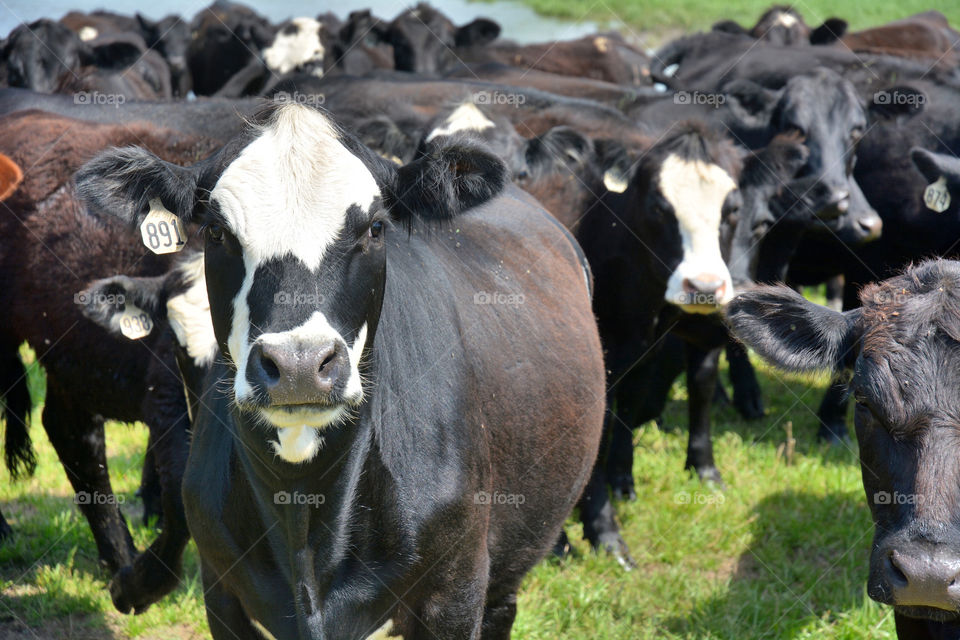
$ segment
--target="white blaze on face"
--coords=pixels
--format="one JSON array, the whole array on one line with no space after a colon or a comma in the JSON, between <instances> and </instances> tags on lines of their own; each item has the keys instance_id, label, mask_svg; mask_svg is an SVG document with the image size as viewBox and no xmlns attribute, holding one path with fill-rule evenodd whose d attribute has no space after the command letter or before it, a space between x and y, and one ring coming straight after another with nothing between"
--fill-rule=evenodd
<instances>
[{"instance_id":1,"label":"white blaze on face","mask_svg":"<svg viewBox=\"0 0 960 640\"><path fill-rule=\"evenodd\" d=\"M708 312L729 302L734 296L732 279L721 254L719 236L722 208L727 195L737 187L730 175L719 166L698 161L687 161L673 154L666 159L661 168L659 179L661 193L673 208L679 227L682 243L683 256L680 264L669 278L665 297L668 302L679 305L687 311ZM684 280L722 280L722 285L713 295L713 299L701 300L684 287Z\"/></svg>"},{"instance_id":2,"label":"white blaze on face","mask_svg":"<svg viewBox=\"0 0 960 640\"><path fill-rule=\"evenodd\" d=\"M237 369L234 385L235 400L240 404L250 399L252 391L245 374L251 346L248 298L258 268L271 259L295 259L315 273L320 266L324 255L344 228L348 209L355 205L367 212L380 192L376 180L361 160L341 143L332 124L322 113L301 105L290 104L280 107L274 117L225 170L211 193L211 200L217 203L230 231L235 235L243 251L244 279L233 304L232 326L227 341L230 356ZM281 334L260 335L259 340L312 339L327 331L334 331L320 312L316 312L305 324ZM302 415L300 425L316 428L328 424L338 416ZM353 371L347 389L361 393L358 374L355 382Z\"/></svg>"},{"instance_id":3,"label":"white blaze on face","mask_svg":"<svg viewBox=\"0 0 960 640\"><path fill-rule=\"evenodd\" d=\"M297 67L312 61L322 62L325 52L320 36L320 31L323 27L321 23L310 17L298 17L290 21L297 28L295 32L286 35L281 29L277 34L272 44L263 51L264 61L270 69L280 74L288 73Z\"/></svg>"},{"instance_id":4,"label":"white blaze on face","mask_svg":"<svg viewBox=\"0 0 960 640\"><path fill-rule=\"evenodd\" d=\"M203 368L212 364L218 349L210 314L210 307L206 289L203 254L199 253L179 266L188 287L184 293L169 298L167 302L167 312L170 325L179 343L193 360L196 366Z\"/></svg>"},{"instance_id":5,"label":"white blaze on face","mask_svg":"<svg viewBox=\"0 0 960 640\"><path fill-rule=\"evenodd\" d=\"M479 108L474 103L464 103L455 109L445 121L443 125L430 133L426 138L427 143L437 137L451 135L457 132L470 130L475 131L482 131L495 126L493 122L487 118Z\"/></svg>"},{"instance_id":6,"label":"white blaze on face","mask_svg":"<svg viewBox=\"0 0 960 640\"><path fill-rule=\"evenodd\" d=\"M778 25L788 28L792 27L798 22L796 17L792 14L787 12L780 12L777 16L776 20L774 23L775 26Z\"/></svg>"}]
</instances>

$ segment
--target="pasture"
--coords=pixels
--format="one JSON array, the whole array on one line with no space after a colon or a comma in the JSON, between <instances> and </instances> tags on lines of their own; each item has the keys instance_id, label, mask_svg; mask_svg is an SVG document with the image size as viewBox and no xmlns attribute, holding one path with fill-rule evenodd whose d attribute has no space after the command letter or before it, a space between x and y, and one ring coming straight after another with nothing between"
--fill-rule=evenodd
<instances>
[{"instance_id":1,"label":"pasture","mask_svg":"<svg viewBox=\"0 0 960 640\"><path fill-rule=\"evenodd\" d=\"M743 421L731 407L714 408L717 458L728 488L723 492L713 492L681 470L686 438L685 388L682 379L675 384L662 428L651 422L636 432L635 474L638 501L617 504L623 530L639 568L626 574L610 557L592 554L572 518L566 528L575 547L573 558L543 561L529 576L521 593L514 638L529 640L561 638L631 639L652 638L807 638L842 639L895 638L891 611L866 597L865 582L872 525L863 495L855 452L816 445L816 409L827 380L786 376L755 360L768 404L768 416L756 422ZM114 609L106 590L109 574L98 566L96 549L86 522L77 510L67 478L41 428L31 429L40 460L36 476L13 484L5 470L0 472L0 500L17 535L0 548L0 638L131 638L154 639L208 637L195 547L191 541L184 559L184 585L140 616L123 616ZM153 538L152 530L140 524L141 505L136 495L148 432L142 425L107 424L110 473L139 548ZM29 369L33 397L43 398L43 375L35 364ZM791 423L797 447L791 456L785 447L787 421Z\"/></svg>"}]
</instances>

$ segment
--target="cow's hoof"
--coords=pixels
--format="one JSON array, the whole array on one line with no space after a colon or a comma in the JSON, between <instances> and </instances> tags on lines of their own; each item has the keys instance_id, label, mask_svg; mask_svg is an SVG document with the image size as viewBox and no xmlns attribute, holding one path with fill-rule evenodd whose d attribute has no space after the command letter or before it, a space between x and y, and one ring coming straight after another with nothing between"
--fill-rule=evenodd
<instances>
[{"instance_id":1,"label":"cow's hoof","mask_svg":"<svg viewBox=\"0 0 960 640\"><path fill-rule=\"evenodd\" d=\"M696 472L700 480L705 484L709 485L718 490L724 490L726 486L718 469L714 466L696 468Z\"/></svg>"},{"instance_id":2,"label":"cow's hoof","mask_svg":"<svg viewBox=\"0 0 960 640\"><path fill-rule=\"evenodd\" d=\"M616 476L612 476L609 481L614 499L632 501L636 500L637 496L632 475L626 474L617 474Z\"/></svg>"},{"instance_id":3,"label":"cow's hoof","mask_svg":"<svg viewBox=\"0 0 960 640\"><path fill-rule=\"evenodd\" d=\"M850 440L845 423L839 422L828 424L822 423L817 436L819 442L827 443L831 446L849 446Z\"/></svg>"},{"instance_id":4,"label":"cow's hoof","mask_svg":"<svg viewBox=\"0 0 960 640\"><path fill-rule=\"evenodd\" d=\"M629 548L619 532L608 533L600 534L596 548L601 549L613 556L621 567L626 571L631 571L637 567L636 563L633 559L630 553Z\"/></svg>"},{"instance_id":5,"label":"cow's hoof","mask_svg":"<svg viewBox=\"0 0 960 640\"><path fill-rule=\"evenodd\" d=\"M552 550L552 556L558 559L564 559L570 557L572 554L572 548L565 531L562 531Z\"/></svg>"},{"instance_id":6,"label":"cow's hoof","mask_svg":"<svg viewBox=\"0 0 960 640\"><path fill-rule=\"evenodd\" d=\"M736 389L734 391L734 406L738 412L744 419L751 420L756 420L765 416L765 409L762 394L759 388L741 392Z\"/></svg>"}]
</instances>

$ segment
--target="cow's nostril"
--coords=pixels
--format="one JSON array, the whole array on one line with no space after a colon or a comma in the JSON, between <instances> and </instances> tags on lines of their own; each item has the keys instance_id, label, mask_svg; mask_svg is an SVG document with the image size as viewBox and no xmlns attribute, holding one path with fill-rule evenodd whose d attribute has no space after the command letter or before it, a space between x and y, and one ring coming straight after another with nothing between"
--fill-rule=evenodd
<instances>
[{"instance_id":1,"label":"cow's nostril","mask_svg":"<svg viewBox=\"0 0 960 640\"><path fill-rule=\"evenodd\" d=\"M887 558L889 576L894 580L900 582L900 586L905 586L910 583L908 578L898 565L896 561L894 552L891 552Z\"/></svg>"},{"instance_id":2,"label":"cow's nostril","mask_svg":"<svg viewBox=\"0 0 960 640\"><path fill-rule=\"evenodd\" d=\"M331 350L324 359L320 363L318 371L321 373L334 361L336 355L334 350Z\"/></svg>"},{"instance_id":3,"label":"cow's nostril","mask_svg":"<svg viewBox=\"0 0 960 640\"><path fill-rule=\"evenodd\" d=\"M274 361L264 354L261 357L261 366L263 369L269 380L274 381L279 380L280 376L280 371L277 365Z\"/></svg>"}]
</instances>

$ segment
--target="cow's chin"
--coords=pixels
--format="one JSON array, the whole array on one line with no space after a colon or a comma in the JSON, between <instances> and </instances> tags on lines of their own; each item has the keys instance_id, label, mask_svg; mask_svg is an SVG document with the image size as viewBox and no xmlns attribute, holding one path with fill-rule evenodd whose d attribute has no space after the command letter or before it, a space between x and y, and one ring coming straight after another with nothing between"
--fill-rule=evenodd
<instances>
[{"instance_id":1,"label":"cow's chin","mask_svg":"<svg viewBox=\"0 0 960 640\"><path fill-rule=\"evenodd\" d=\"M323 446L322 430L343 422L350 415L347 406L342 404L319 407L275 408L261 408L258 412L262 421L276 429L277 440L270 443L276 455L288 463L299 464L308 462L314 458Z\"/></svg>"},{"instance_id":2,"label":"cow's chin","mask_svg":"<svg viewBox=\"0 0 960 640\"><path fill-rule=\"evenodd\" d=\"M955 622L960 621L960 611L942 609L934 607L914 606L903 606L895 605L894 609L896 613L904 617L928 620L936 622Z\"/></svg>"},{"instance_id":3,"label":"cow's chin","mask_svg":"<svg viewBox=\"0 0 960 640\"><path fill-rule=\"evenodd\" d=\"M713 304L680 304L679 306L683 313L705 315L721 312L721 307Z\"/></svg>"}]
</instances>

